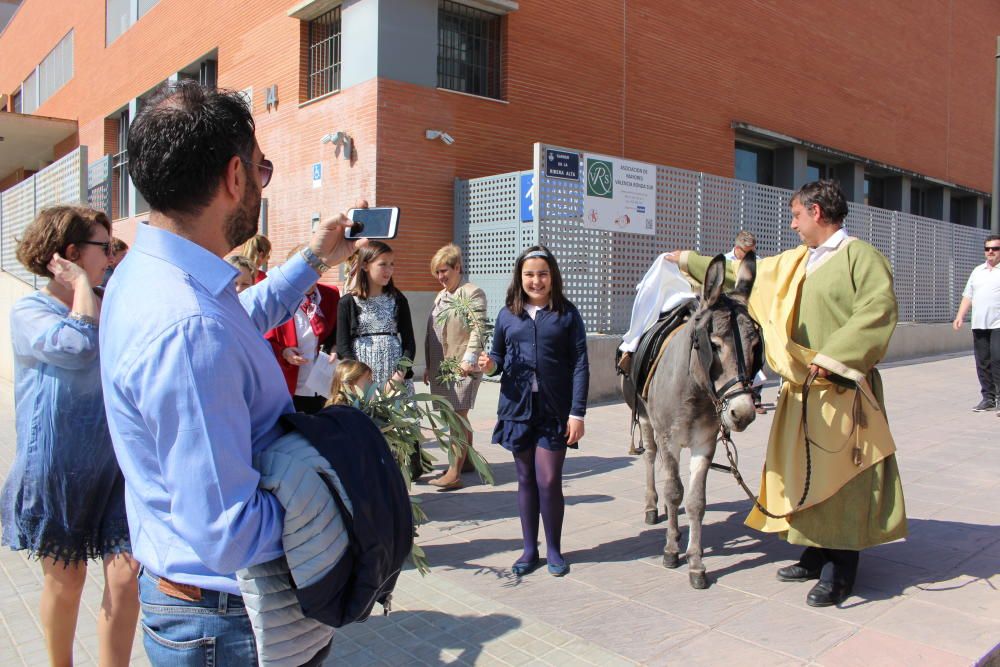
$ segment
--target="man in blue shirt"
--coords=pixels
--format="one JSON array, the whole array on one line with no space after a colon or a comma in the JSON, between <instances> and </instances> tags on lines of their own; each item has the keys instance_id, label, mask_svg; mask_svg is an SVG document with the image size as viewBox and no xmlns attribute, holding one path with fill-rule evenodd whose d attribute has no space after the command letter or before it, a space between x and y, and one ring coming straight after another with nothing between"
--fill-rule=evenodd
<instances>
[{"instance_id":1,"label":"man in blue shirt","mask_svg":"<svg viewBox=\"0 0 1000 667\"><path fill-rule=\"evenodd\" d=\"M273 169L256 142L251 112L238 95L183 82L158 91L135 119L128 135L129 171L136 186L151 206L149 225L140 225L131 251L118 269L104 301L100 334L102 377L110 430L126 484L126 502L134 555L144 566L140 584L146 651L154 665L206 664L206 652L214 654L215 665L257 663L251 630L233 572L281 556L283 510L273 495L258 488L259 473L252 467L252 456L280 437L279 416L294 411L281 371L262 333L290 318L306 292L328 266L345 260L355 247L343 237L349 223L343 215L323 223L302 252L268 274L267 279L237 296L234 287L235 269L222 258L256 233L261 197Z\"/></svg>"}]
</instances>

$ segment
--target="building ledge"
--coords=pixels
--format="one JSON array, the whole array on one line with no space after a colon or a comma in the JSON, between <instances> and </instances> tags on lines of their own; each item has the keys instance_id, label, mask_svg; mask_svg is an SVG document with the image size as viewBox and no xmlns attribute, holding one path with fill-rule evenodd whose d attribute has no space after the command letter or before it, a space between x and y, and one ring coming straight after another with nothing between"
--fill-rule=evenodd
<instances>
[{"instance_id":1,"label":"building ledge","mask_svg":"<svg viewBox=\"0 0 1000 667\"><path fill-rule=\"evenodd\" d=\"M9 112L0 112L0 180L19 169L37 170L52 162L55 158L54 147L78 131L77 121L35 115Z\"/></svg>"}]
</instances>

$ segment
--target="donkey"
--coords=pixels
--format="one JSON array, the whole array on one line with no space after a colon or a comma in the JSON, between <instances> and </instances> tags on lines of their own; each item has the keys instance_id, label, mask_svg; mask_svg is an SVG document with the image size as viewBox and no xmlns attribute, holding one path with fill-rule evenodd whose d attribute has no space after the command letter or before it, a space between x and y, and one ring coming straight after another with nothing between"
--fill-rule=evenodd
<instances>
[{"instance_id":1,"label":"donkey","mask_svg":"<svg viewBox=\"0 0 1000 667\"><path fill-rule=\"evenodd\" d=\"M758 324L750 317L746 304L756 276L755 257L751 252L740 264L735 289L724 295L725 259L720 254L710 262L697 308L690 318L670 339L649 383L648 397L643 401L635 392L623 389L627 402L631 397L638 418L646 470L645 518L647 523L656 523L658 499L655 486L655 466L657 459L667 474L664 483L667 523L663 565L675 569L679 564L679 542L678 511L684 493L679 473L679 459L682 446L690 449L690 485L685 507L689 525L687 556L690 584L697 589L707 588L708 584L702 559L702 525L706 501L706 477L714 456L720 429L738 432L743 430L757 417L750 383L763 361L763 344Z\"/></svg>"}]
</instances>

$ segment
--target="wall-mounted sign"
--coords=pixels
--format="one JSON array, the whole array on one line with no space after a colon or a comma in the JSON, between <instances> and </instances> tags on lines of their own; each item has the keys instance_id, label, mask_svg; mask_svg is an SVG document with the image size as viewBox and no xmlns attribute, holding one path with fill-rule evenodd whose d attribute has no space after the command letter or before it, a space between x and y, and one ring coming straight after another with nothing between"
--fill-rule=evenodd
<instances>
[{"instance_id":1,"label":"wall-mounted sign","mask_svg":"<svg viewBox=\"0 0 1000 667\"><path fill-rule=\"evenodd\" d=\"M522 172L520 176L520 222L534 222L534 172Z\"/></svg>"},{"instance_id":2,"label":"wall-mounted sign","mask_svg":"<svg viewBox=\"0 0 1000 667\"><path fill-rule=\"evenodd\" d=\"M579 180L580 176L580 155L577 153L552 149L546 149L546 156L544 168L545 176L550 177L571 180Z\"/></svg>"},{"instance_id":3,"label":"wall-mounted sign","mask_svg":"<svg viewBox=\"0 0 1000 667\"><path fill-rule=\"evenodd\" d=\"M586 154L585 161L584 227L592 229L650 235L655 234L656 218L656 165L598 155Z\"/></svg>"},{"instance_id":4,"label":"wall-mounted sign","mask_svg":"<svg viewBox=\"0 0 1000 667\"><path fill-rule=\"evenodd\" d=\"M322 185L322 163L314 163L312 166L312 188L320 188Z\"/></svg>"},{"instance_id":5,"label":"wall-mounted sign","mask_svg":"<svg viewBox=\"0 0 1000 667\"><path fill-rule=\"evenodd\" d=\"M278 88L276 84L274 84L266 88L266 96L265 101L267 111L277 107L278 101Z\"/></svg>"}]
</instances>

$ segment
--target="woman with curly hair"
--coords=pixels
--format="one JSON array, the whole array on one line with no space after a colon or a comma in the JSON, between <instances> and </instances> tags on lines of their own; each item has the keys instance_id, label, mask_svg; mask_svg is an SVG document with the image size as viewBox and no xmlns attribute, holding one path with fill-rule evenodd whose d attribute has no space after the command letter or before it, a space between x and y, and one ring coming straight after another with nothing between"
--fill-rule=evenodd
<instances>
[{"instance_id":1,"label":"woman with curly hair","mask_svg":"<svg viewBox=\"0 0 1000 667\"><path fill-rule=\"evenodd\" d=\"M61 206L44 210L26 230L17 248L17 259L32 273L51 279L42 290L18 300L11 313L15 384L14 392L17 447L14 461L0 496L1 543L15 550L24 550L41 561L44 581L39 611L51 665L69 665L88 559L102 558L105 578L104 596L98 617L99 657L101 665L128 665L139 609L137 581L138 564L132 559L124 497L124 482L115 457L104 409L98 350L99 300L93 288L100 284L111 257L110 223L103 213L86 208Z\"/></svg>"}]
</instances>

